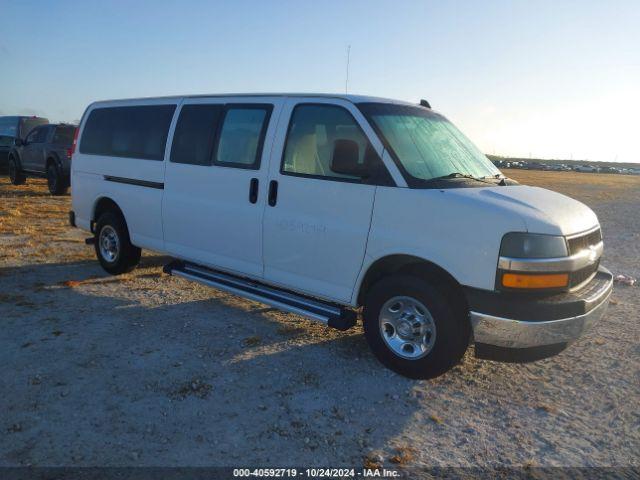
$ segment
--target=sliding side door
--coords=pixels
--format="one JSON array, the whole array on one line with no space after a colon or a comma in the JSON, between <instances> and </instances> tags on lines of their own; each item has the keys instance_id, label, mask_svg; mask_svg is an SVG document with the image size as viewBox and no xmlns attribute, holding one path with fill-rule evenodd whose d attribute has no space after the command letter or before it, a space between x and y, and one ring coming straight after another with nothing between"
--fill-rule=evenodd
<instances>
[{"instance_id":1,"label":"sliding side door","mask_svg":"<svg viewBox=\"0 0 640 480\"><path fill-rule=\"evenodd\" d=\"M258 278L263 275L262 246L262 224L267 184L269 157L271 151L273 132L282 102L280 98L207 98L188 99L183 102L173 133L170 157L166 165L163 205L163 225L166 250L174 256L200 264Z\"/></svg>"}]
</instances>

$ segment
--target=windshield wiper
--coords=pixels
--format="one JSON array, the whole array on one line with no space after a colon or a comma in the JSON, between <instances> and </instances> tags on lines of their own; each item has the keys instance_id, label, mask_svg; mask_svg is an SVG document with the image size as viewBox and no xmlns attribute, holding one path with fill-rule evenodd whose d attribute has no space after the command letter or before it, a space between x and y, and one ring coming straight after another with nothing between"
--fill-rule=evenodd
<instances>
[{"instance_id":1,"label":"windshield wiper","mask_svg":"<svg viewBox=\"0 0 640 480\"><path fill-rule=\"evenodd\" d=\"M485 177L476 177L472 175L460 173L461 172L453 172L443 176L436 177L426 180L428 182L457 178L471 179L480 182L495 185L495 183L487 180Z\"/></svg>"},{"instance_id":2,"label":"windshield wiper","mask_svg":"<svg viewBox=\"0 0 640 480\"><path fill-rule=\"evenodd\" d=\"M507 186L511 184L517 184L517 182L513 180L501 173L496 174L488 176L485 176L480 178L487 179L492 179L499 180L498 185L501 186ZM507 183L507 181L509 182L511 183Z\"/></svg>"}]
</instances>

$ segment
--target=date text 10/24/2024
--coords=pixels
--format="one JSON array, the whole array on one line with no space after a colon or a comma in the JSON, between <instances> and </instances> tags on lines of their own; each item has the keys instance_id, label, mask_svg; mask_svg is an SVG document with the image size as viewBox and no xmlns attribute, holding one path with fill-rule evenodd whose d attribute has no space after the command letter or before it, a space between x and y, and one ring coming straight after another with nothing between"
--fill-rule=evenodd
<instances>
[{"instance_id":1,"label":"date text 10/24/2024","mask_svg":"<svg viewBox=\"0 0 640 480\"><path fill-rule=\"evenodd\" d=\"M291 468L259 468L255 469L243 468L233 469L233 476L236 478L248 477L247 478L293 478L297 477L312 478L400 478L400 472L396 470L364 468L360 469L346 468L305 468L301 469Z\"/></svg>"}]
</instances>

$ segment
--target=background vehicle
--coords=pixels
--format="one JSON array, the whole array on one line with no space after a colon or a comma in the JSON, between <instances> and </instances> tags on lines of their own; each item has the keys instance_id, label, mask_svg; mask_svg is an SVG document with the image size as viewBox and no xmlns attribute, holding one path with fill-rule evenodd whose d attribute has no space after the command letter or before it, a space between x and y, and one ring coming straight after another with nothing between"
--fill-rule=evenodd
<instances>
[{"instance_id":1,"label":"background vehicle","mask_svg":"<svg viewBox=\"0 0 640 480\"><path fill-rule=\"evenodd\" d=\"M9 151L16 145L16 139L25 139L29 132L35 127L39 125L48 124L48 120L45 118L29 116L2 116L0 119L0 171L6 170Z\"/></svg>"},{"instance_id":2,"label":"background vehicle","mask_svg":"<svg viewBox=\"0 0 640 480\"><path fill-rule=\"evenodd\" d=\"M66 192L70 183L71 148L77 127L73 125L63 124L48 124L35 127L24 140L17 139L15 146L9 151L9 176L12 183L18 185L25 182L27 176L47 177L48 186L51 193L55 195L60 195Z\"/></svg>"},{"instance_id":3,"label":"background vehicle","mask_svg":"<svg viewBox=\"0 0 640 480\"><path fill-rule=\"evenodd\" d=\"M590 165L582 165L574 168L575 171L579 172L588 173L596 173L600 170L598 168Z\"/></svg>"},{"instance_id":4,"label":"background vehicle","mask_svg":"<svg viewBox=\"0 0 640 480\"><path fill-rule=\"evenodd\" d=\"M162 252L177 259L165 266L165 272L294 312L345 331L356 323L355 309L362 306L365 336L374 354L386 366L411 378L430 378L443 373L460 361L472 339L478 357L509 361L530 361L554 355L563 349L603 314L611 292L612 275L598 264L604 247L597 217L588 207L566 196L543 189L520 185L506 177L453 125L424 101L419 104L351 95L282 95L199 96L94 102L84 114L72 167L73 202L70 223L92 232L96 255L106 272L118 275L132 270L139 263L142 247Z\"/></svg>"}]
</instances>

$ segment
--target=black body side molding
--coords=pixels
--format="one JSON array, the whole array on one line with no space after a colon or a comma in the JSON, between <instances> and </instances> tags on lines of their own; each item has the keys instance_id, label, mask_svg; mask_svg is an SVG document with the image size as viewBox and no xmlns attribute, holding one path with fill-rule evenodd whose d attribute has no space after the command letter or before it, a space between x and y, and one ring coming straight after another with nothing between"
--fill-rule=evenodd
<instances>
[{"instance_id":1,"label":"black body side molding","mask_svg":"<svg viewBox=\"0 0 640 480\"><path fill-rule=\"evenodd\" d=\"M103 180L107 181L132 185L145 187L159 189L164 189L164 183L141 180L122 177L118 177L105 175Z\"/></svg>"}]
</instances>

